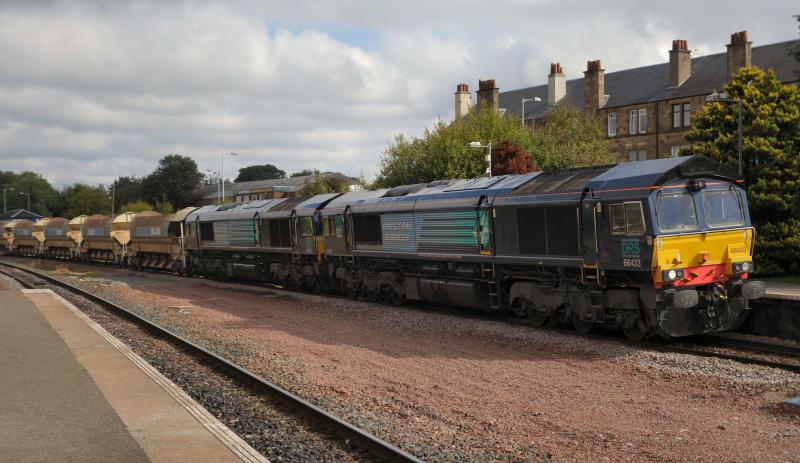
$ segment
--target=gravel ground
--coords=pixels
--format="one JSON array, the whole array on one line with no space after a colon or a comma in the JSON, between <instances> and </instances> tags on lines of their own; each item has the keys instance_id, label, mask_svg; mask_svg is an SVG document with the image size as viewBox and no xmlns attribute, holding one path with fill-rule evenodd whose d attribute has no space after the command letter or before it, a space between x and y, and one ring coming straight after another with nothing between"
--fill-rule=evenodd
<instances>
[{"instance_id":1,"label":"gravel ground","mask_svg":"<svg viewBox=\"0 0 800 463\"><path fill-rule=\"evenodd\" d=\"M785 371L711 358L643 350L610 340L599 340L468 317L234 284L109 268L59 264L61 276L173 328L315 403L429 461L538 461L550 459L581 461L800 461L800 413L780 402L785 398L800 395L800 376Z\"/></svg>"},{"instance_id":2,"label":"gravel ground","mask_svg":"<svg viewBox=\"0 0 800 463\"><path fill-rule=\"evenodd\" d=\"M59 288L52 289L84 312L132 349L191 396L257 450L273 462L365 462L378 461L369 455L348 447L347 443L294 414L285 408L251 391L247 386L236 383L227 378L225 374L200 363L192 356L167 342L154 337L134 324L82 298ZM0 275L0 285L13 289L21 288L19 284L4 275ZM35 281L31 276L19 275L27 281Z\"/></svg>"}]
</instances>

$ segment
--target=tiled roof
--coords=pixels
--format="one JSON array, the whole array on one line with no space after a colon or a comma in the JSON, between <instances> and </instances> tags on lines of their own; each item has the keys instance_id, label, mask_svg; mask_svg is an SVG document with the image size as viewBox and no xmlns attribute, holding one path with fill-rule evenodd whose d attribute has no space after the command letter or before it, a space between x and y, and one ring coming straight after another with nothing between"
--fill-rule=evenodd
<instances>
[{"instance_id":1,"label":"tiled roof","mask_svg":"<svg viewBox=\"0 0 800 463\"><path fill-rule=\"evenodd\" d=\"M713 55L700 56L692 59L691 76L678 87L669 87L669 62L613 72L605 73L605 94L609 96L604 108L615 107L697 95L708 94L715 90L721 90L727 80L727 53L718 53ZM787 83L800 81L800 65L790 54L791 50L800 45L800 39L752 48L752 64L763 69L772 69L780 81ZM545 115L547 108L547 84L499 93L499 106L518 117L521 107L521 99L539 97L542 102L525 102L525 119L538 118ZM584 108L584 78L579 78L566 81L566 96L558 103Z\"/></svg>"},{"instance_id":2,"label":"tiled roof","mask_svg":"<svg viewBox=\"0 0 800 463\"><path fill-rule=\"evenodd\" d=\"M262 180L232 183L226 183L225 188L225 193L226 197L231 197L241 190L253 190L280 187L284 187L284 191L299 191L307 183L313 181L314 175L301 176L276 179ZM216 199L218 195L218 187L215 183L214 185L205 185L197 189L195 193L198 198ZM343 174L336 172L323 172L319 174L324 178L331 177L339 177L345 181L350 181L351 179Z\"/></svg>"},{"instance_id":3,"label":"tiled roof","mask_svg":"<svg viewBox=\"0 0 800 463\"><path fill-rule=\"evenodd\" d=\"M36 220L42 217L42 216L24 209L15 209L13 210L9 210L4 214L0 215L0 220L16 220L27 219Z\"/></svg>"}]
</instances>

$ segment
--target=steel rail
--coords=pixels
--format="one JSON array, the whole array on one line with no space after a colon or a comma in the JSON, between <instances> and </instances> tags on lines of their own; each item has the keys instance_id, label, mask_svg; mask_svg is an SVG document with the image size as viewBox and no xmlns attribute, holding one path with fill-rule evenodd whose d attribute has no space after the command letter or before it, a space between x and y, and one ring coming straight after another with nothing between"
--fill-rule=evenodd
<instances>
[{"instance_id":1,"label":"steel rail","mask_svg":"<svg viewBox=\"0 0 800 463\"><path fill-rule=\"evenodd\" d=\"M208 360L237 377L243 379L290 407L343 438L351 440L355 445L367 450L375 456L390 462L407 462L422 463L422 460L366 431L361 429L271 382L259 375L224 358L193 342L135 313L101 297L45 274L4 262L0 262L2 266L26 273L49 283L60 287L89 300L122 316L147 329L151 330L200 357ZM19 280L17 276L4 271L0 272L30 288L37 286Z\"/></svg>"},{"instance_id":2,"label":"steel rail","mask_svg":"<svg viewBox=\"0 0 800 463\"><path fill-rule=\"evenodd\" d=\"M800 373L800 362L795 364L757 358L753 358L742 354L734 354L708 350L697 347L690 347L685 345L663 344L648 342L640 342L632 345L640 345L656 351L671 353L677 353L712 358L735 361L740 363L781 369L795 373ZM701 347L716 347L709 344Z\"/></svg>"},{"instance_id":3,"label":"steel rail","mask_svg":"<svg viewBox=\"0 0 800 463\"><path fill-rule=\"evenodd\" d=\"M794 357L800 361L800 347L772 343L748 339L743 339L735 337L730 337L723 334L709 334L700 339L710 345L729 347L761 353L774 354L790 357Z\"/></svg>"}]
</instances>

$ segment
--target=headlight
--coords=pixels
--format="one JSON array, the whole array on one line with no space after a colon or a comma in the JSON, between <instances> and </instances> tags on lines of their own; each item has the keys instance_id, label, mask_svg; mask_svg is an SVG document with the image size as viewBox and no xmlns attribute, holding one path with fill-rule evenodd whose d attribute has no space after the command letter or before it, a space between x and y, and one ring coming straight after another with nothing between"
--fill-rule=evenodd
<instances>
[{"instance_id":1,"label":"headlight","mask_svg":"<svg viewBox=\"0 0 800 463\"><path fill-rule=\"evenodd\" d=\"M684 269L669 269L671 270L666 270L662 272L662 277L663 281L671 281L683 279L684 275Z\"/></svg>"},{"instance_id":2,"label":"headlight","mask_svg":"<svg viewBox=\"0 0 800 463\"><path fill-rule=\"evenodd\" d=\"M733 264L733 273L749 273L754 271L754 267L753 262L747 261L749 262L738 262Z\"/></svg>"}]
</instances>

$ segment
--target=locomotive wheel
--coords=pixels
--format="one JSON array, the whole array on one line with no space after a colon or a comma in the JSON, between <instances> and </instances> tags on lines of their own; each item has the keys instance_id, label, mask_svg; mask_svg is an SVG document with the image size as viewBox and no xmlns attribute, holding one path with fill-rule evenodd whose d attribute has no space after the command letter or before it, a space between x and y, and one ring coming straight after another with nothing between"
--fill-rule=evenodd
<instances>
[{"instance_id":1,"label":"locomotive wheel","mask_svg":"<svg viewBox=\"0 0 800 463\"><path fill-rule=\"evenodd\" d=\"M389 302L390 302L394 305L398 306L402 305L405 301L405 296L401 294L393 288L390 289L391 293L389 298Z\"/></svg>"},{"instance_id":2,"label":"locomotive wheel","mask_svg":"<svg viewBox=\"0 0 800 463\"><path fill-rule=\"evenodd\" d=\"M549 319L549 315L545 313L540 313L536 308L530 301L526 300L521 300L521 308L524 312L525 316L532 326L537 327L541 327L545 325Z\"/></svg>"},{"instance_id":3,"label":"locomotive wheel","mask_svg":"<svg viewBox=\"0 0 800 463\"><path fill-rule=\"evenodd\" d=\"M381 292L379 288L377 289L369 289L368 288L366 297L368 301L373 302L379 302L381 299Z\"/></svg>"},{"instance_id":4,"label":"locomotive wheel","mask_svg":"<svg viewBox=\"0 0 800 463\"><path fill-rule=\"evenodd\" d=\"M639 318L634 325L630 327L623 327L622 330L626 337L627 338L632 341L640 341L646 337L647 333L646 327L642 321Z\"/></svg>"},{"instance_id":5,"label":"locomotive wheel","mask_svg":"<svg viewBox=\"0 0 800 463\"><path fill-rule=\"evenodd\" d=\"M357 299L359 297L360 289L358 284L350 284L346 289L346 295L351 298L353 299Z\"/></svg>"},{"instance_id":6,"label":"locomotive wheel","mask_svg":"<svg viewBox=\"0 0 800 463\"><path fill-rule=\"evenodd\" d=\"M573 326L579 333L584 334L589 334L594 328L596 324L592 321L586 321L582 320L576 315L574 315L572 321Z\"/></svg>"},{"instance_id":7,"label":"locomotive wheel","mask_svg":"<svg viewBox=\"0 0 800 463\"><path fill-rule=\"evenodd\" d=\"M541 314L534 310L529 313L528 319L531 325L535 327L541 327L545 325L549 319L548 315Z\"/></svg>"}]
</instances>

